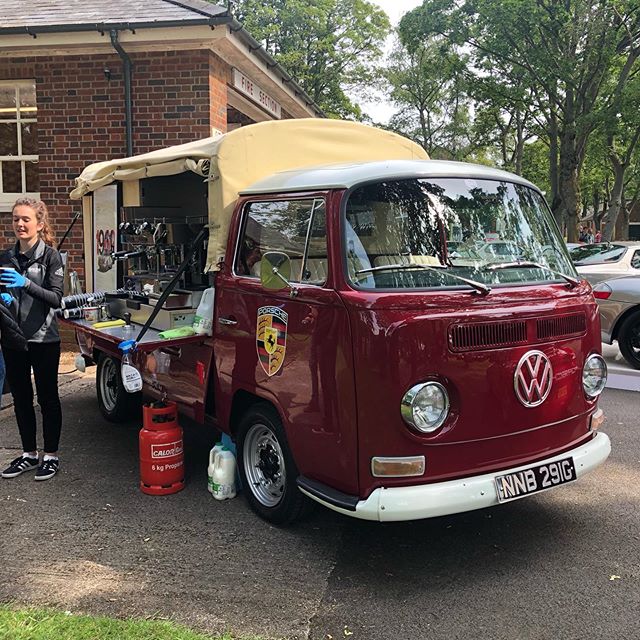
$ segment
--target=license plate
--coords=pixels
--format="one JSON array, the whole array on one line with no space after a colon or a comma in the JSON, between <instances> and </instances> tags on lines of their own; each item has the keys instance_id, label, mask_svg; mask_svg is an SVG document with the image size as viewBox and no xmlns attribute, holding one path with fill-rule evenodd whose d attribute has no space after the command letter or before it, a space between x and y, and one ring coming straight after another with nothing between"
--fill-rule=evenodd
<instances>
[{"instance_id":1,"label":"license plate","mask_svg":"<svg viewBox=\"0 0 640 640\"><path fill-rule=\"evenodd\" d=\"M576 479L576 473L573 459L569 457L555 462L536 466L516 472L500 476L495 478L498 500L502 503L523 497L534 493L570 482Z\"/></svg>"}]
</instances>

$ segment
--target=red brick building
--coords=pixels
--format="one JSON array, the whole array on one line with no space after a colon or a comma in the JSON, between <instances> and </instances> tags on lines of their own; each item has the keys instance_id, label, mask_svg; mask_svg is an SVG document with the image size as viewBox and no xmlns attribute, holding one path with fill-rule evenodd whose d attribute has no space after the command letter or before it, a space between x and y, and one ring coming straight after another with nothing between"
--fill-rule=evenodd
<instances>
[{"instance_id":1,"label":"red brick building","mask_svg":"<svg viewBox=\"0 0 640 640\"><path fill-rule=\"evenodd\" d=\"M12 242L10 206L21 194L41 197L50 207L57 236L61 237L80 205L67 197L76 176L91 162L131 155L204 137L245 124L277 118L322 117L320 110L293 80L240 25L224 7L198 0L112 0L106 3L95 0L23 0L18 3L0 0L0 247ZM83 229L78 223L67 240L71 268L83 274Z\"/></svg>"}]
</instances>

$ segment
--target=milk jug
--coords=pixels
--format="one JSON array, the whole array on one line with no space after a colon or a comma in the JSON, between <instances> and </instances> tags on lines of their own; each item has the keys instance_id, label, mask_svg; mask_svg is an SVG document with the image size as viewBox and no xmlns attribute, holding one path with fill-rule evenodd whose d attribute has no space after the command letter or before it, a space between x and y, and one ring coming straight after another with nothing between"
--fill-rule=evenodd
<instances>
[{"instance_id":1,"label":"milk jug","mask_svg":"<svg viewBox=\"0 0 640 640\"><path fill-rule=\"evenodd\" d=\"M218 452L222 451L223 447L222 442L218 442L211 450L209 455L208 476L208 491L213 494L214 492L213 488L214 482L213 478L215 465L215 458Z\"/></svg>"},{"instance_id":2,"label":"milk jug","mask_svg":"<svg viewBox=\"0 0 640 640\"><path fill-rule=\"evenodd\" d=\"M215 289L212 286L204 291L201 299L196 311L193 324L193 328L196 334L205 335L212 335L212 325Z\"/></svg>"},{"instance_id":3,"label":"milk jug","mask_svg":"<svg viewBox=\"0 0 640 640\"><path fill-rule=\"evenodd\" d=\"M213 497L218 500L223 500L232 498L236 496L235 478L236 468L236 462L235 458L231 452L224 447L221 451L217 452L214 459L213 480Z\"/></svg>"}]
</instances>

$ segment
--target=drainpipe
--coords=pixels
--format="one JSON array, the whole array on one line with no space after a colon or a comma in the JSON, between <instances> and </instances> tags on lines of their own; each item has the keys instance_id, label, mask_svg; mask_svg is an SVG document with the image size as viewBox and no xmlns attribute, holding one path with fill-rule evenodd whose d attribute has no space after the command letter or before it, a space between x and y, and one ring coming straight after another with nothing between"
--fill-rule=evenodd
<instances>
[{"instance_id":1,"label":"drainpipe","mask_svg":"<svg viewBox=\"0 0 640 640\"><path fill-rule=\"evenodd\" d=\"M127 156L133 156L133 151L132 113L131 83L131 74L132 64L131 60L118 41L117 30L110 30L110 36L112 45L123 62L125 91L125 116Z\"/></svg>"}]
</instances>

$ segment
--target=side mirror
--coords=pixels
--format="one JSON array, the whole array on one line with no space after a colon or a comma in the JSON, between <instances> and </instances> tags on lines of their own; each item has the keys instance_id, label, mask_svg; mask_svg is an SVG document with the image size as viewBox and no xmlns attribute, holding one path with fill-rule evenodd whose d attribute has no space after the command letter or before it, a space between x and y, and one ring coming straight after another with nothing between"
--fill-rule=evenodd
<instances>
[{"instance_id":1,"label":"side mirror","mask_svg":"<svg viewBox=\"0 0 640 640\"><path fill-rule=\"evenodd\" d=\"M260 269L261 284L264 288L275 291L287 288L294 289L289 282L291 275L291 263L289 257L284 253L276 251L271 251L264 254L261 260Z\"/></svg>"}]
</instances>

